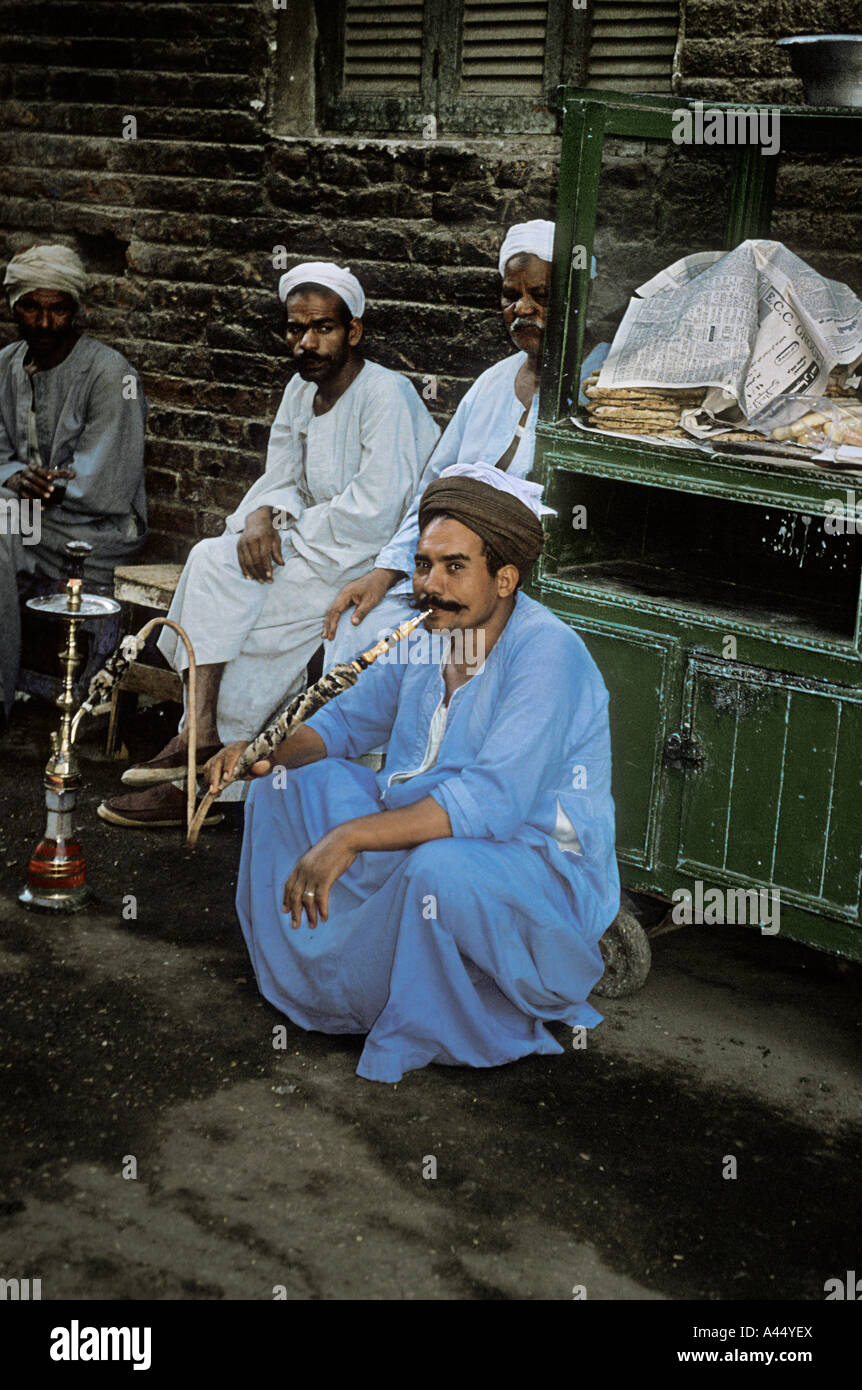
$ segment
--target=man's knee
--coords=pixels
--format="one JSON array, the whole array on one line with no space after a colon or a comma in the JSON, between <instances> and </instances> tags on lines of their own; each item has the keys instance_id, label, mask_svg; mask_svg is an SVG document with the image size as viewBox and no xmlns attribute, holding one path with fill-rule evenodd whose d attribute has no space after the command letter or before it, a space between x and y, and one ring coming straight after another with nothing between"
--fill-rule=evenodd
<instances>
[{"instance_id":1,"label":"man's knee","mask_svg":"<svg viewBox=\"0 0 862 1390\"><path fill-rule=\"evenodd\" d=\"M278 802L288 787L290 775L289 771L279 764L265 775L254 778L249 788L247 803L248 807L254 806L271 809L274 802Z\"/></svg>"},{"instance_id":2,"label":"man's knee","mask_svg":"<svg viewBox=\"0 0 862 1390\"><path fill-rule=\"evenodd\" d=\"M465 860L463 842L451 838L429 841L408 852L405 868L409 879L430 892L445 893L451 886L454 890L464 877Z\"/></svg>"},{"instance_id":3,"label":"man's knee","mask_svg":"<svg viewBox=\"0 0 862 1390\"><path fill-rule=\"evenodd\" d=\"M187 579L193 583L196 577L215 570L229 571L235 577L241 576L237 558L237 549L238 537L227 532L220 536L201 540L192 547L185 562L184 573Z\"/></svg>"}]
</instances>

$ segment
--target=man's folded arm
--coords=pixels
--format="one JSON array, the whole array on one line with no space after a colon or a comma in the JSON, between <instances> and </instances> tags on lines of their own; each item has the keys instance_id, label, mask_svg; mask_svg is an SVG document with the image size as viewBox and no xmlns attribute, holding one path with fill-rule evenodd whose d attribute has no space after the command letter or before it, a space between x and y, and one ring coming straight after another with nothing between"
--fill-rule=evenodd
<instances>
[{"instance_id":1,"label":"man's folded arm","mask_svg":"<svg viewBox=\"0 0 862 1390\"><path fill-rule=\"evenodd\" d=\"M264 473L253 483L234 512L225 519L225 530L233 534L240 534L243 530L248 516L259 507L267 506L297 520L306 508L297 484L302 478L302 451L291 426L291 420L296 406L287 388L283 396L269 435Z\"/></svg>"},{"instance_id":2,"label":"man's folded arm","mask_svg":"<svg viewBox=\"0 0 862 1390\"><path fill-rule=\"evenodd\" d=\"M430 795L419 801L400 808L379 812L344 823L339 828L356 852L391 851L409 849L436 839L451 837L453 833L448 814Z\"/></svg>"},{"instance_id":3,"label":"man's folded arm","mask_svg":"<svg viewBox=\"0 0 862 1390\"><path fill-rule=\"evenodd\" d=\"M25 469L26 464L16 457L15 447L1 415L0 416L0 486L5 485L9 478Z\"/></svg>"}]
</instances>

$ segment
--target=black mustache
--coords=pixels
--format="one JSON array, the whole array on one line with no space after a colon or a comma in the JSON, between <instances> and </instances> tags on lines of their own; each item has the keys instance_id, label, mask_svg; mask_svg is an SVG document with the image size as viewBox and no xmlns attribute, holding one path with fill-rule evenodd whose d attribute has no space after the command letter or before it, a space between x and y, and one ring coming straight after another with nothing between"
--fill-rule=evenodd
<instances>
[{"instance_id":1,"label":"black mustache","mask_svg":"<svg viewBox=\"0 0 862 1390\"><path fill-rule=\"evenodd\" d=\"M464 605L449 603L439 600L433 600L433 606L443 611L458 612L462 610ZM421 600L414 599L409 600L409 606L414 609L424 611L429 611L432 605L432 601L426 598Z\"/></svg>"}]
</instances>

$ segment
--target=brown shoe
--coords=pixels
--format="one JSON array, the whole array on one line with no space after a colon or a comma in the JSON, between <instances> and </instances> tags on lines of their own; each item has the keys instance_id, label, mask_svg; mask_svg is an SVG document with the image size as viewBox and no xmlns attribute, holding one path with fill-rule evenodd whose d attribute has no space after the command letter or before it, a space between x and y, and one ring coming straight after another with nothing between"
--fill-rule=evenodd
<instances>
[{"instance_id":1,"label":"brown shoe","mask_svg":"<svg viewBox=\"0 0 862 1390\"><path fill-rule=\"evenodd\" d=\"M186 827L186 794L176 787L167 784L136 793L112 797L101 803L97 810L99 817L113 825L136 828ZM204 826L216 825L225 819L221 812L210 812L203 822Z\"/></svg>"},{"instance_id":2,"label":"brown shoe","mask_svg":"<svg viewBox=\"0 0 862 1390\"><path fill-rule=\"evenodd\" d=\"M186 779L188 759L187 749L181 748L168 752L164 752L146 763L129 767L122 775L121 780L124 785L139 787L149 787ZM196 758L196 771L198 775L202 772L207 761L221 749L222 744L198 747Z\"/></svg>"}]
</instances>

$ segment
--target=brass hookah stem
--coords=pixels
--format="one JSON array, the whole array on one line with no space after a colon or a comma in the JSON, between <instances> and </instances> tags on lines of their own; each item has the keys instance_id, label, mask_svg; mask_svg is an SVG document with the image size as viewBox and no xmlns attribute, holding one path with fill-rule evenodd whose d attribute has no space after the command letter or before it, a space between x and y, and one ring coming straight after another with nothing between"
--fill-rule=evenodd
<instances>
[{"instance_id":1,"label":"brass hookah stem","mask_svg":"<svg viewBox=\"0 0 862 1390\"><path fill-rule=\"evenodd\" d=\"M77 645L77 621L71 617L67 622L66 646L61 655L64 665L63 689L57 700L57 704L61 711L61 724L58 750L61 756L69 757L71 751L71 736L72 712L75 704L74 693L75 674L80 663L80 658ZM70 578L67 582L67 611L71 614L76 614L81 609L81 578Z\"/></svg>"}]
</instances>

